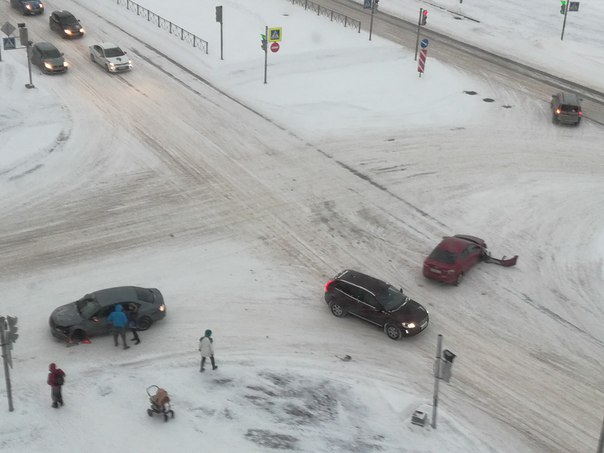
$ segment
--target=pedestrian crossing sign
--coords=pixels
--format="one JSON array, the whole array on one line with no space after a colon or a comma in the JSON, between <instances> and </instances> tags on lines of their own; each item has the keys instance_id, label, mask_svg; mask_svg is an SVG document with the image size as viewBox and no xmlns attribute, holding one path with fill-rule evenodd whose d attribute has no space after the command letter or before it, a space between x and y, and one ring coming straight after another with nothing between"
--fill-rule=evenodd
<instances>
[{"instance_id":1,"label":"pedestrian crossing sign","mask_svg":"<svg viewBox=\"0 0 604 453\"><path fill-rule=\"evenodd\" d=\"M269 28L269 41L272 42L281 42L282 40L282 27L277 27L273 28Z\"/></svg>"}]
</instances>

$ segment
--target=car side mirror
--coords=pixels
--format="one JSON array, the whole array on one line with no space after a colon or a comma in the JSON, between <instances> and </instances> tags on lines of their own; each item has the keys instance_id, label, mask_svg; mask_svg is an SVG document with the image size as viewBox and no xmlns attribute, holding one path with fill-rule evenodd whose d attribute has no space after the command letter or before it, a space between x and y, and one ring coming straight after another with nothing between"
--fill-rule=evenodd
<instances>
[{"instance_id":1,"label":"car side mirror","mask_svg":"<svg viewBox=\"0 0 604 453\"><path fill-rule=\"evenodd\" d=\"M92 321L96 323L97 323L101 320L96 316L94 316L91 318L91 322Z\"/></svg>"}]
</instances>

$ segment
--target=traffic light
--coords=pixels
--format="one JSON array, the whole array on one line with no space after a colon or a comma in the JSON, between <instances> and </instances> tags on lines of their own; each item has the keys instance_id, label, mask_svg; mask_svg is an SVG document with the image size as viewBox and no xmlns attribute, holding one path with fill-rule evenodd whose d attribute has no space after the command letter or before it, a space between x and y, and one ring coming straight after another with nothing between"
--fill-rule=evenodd
<instances>
[{"instance_id":1,"label":"traffic light","mask_svg":"<svg viewBox=\"0 0 604 453\"><path fill-rule=\"evenodd\" d=\"M261 35L261 47L263 51L266 51L267 49L267 42L266 35L262 34Z\"/></svg>"},{"instance_id":2,"label":"traffic light","mask_svg":"<svg viewBox=\"0 0 604 453\"><path fill-rule=\"evenodd\" d=\"M564 15L565 14L567 2L565 0L561 0L561 3L560 14Z\"/></svg>"},{"instance_id":3,"label":"traffic light","mask_svg":"<svg viewBox=\"0 0 604 453\"><path fill-rule=\"evenodd\" d=\"M428 12L427 10L423 10L421 25L426 25L427 22Z\"/></svg>"},{"instance_id":4,"label":"traffic light","mask_svg":"<svg viewBox=\"0 0 604 453\"><path fill-rule=\"evenodd\" d=\"M19 335L17 334L18 328L16 325L19 318L15 317L7 316L6 318L8 325L8 330L7 339L9 343L15 343Z\"/></svg>"}]
</instances>

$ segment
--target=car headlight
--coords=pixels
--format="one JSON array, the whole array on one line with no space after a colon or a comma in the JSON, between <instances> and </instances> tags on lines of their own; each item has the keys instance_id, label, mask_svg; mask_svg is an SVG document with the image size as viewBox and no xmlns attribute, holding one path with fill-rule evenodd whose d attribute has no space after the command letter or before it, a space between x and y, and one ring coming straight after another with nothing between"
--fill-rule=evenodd
<instances>
[{"instance_id":1,"label":"car headlight","mask_svg":"<svg viewBox=\"0 0 604 453\"><path fill-rule=\"evenodd\" d=\"M112 69L113 68L115 67L115 64L110 62L109 65Z\"/></svg>"},{"instance_id":2,"label":"car headlight","mask_svg":"<svg viewBox=\"0 0 604 453\"><path fill-rule=\"evenodd\" d=\"M64 66L65 67L69 67L69 63L66 61L65 60L63 64Z\"/></svg>"},{"instance_id":3,"label":"car headlight","mask_svg":"<svg viewBox=\"0 0 604 453\"><path fill-rule=\"evenodd\" d=\"M403 322L402 325L405 329L412 329L416 327L416 324L412 322L409 323Z\"/></svg>"},{"instance_id":4,"label":"car headlight","mask_svg":"<svg viewBox=\"0 0 604 453\"><path fill-rule=\"evenodd\" d=\"M165 312L166 310L166 308L164 304L161 304L159 308L160 313L161 312Z\"/></svg>"},{"instance_id":5,"label":"car headlight","mask_svg":"<svg viewBox=\"0 0 604 453\"><path fill-rule=\"evenodd\" d=\"M64 33L68 35L71 35L72 33L72 31L68 29L64 29Z\"/></svg>"},{"instance_id":6,"label":"car headlight","mask_svg":"<svg viewBox=\"0 0 604 453\"><path fill-rule=\"evenodd\" d=\"M50 63L46 62L44 62L44 64L45 68L50 70L51 68L52 70L52 65Z\"/></svg>"},{"instance_id":7,"label":"car headlight","mask_svg":"<svg viewBox=\"0 0 604 453\"><path fill-rule=\"evenodd\" d=\"M83 33L85 32L84 28L80 28L79 32L80 30L80 33L84 34Z\"/></svg>"},{"instance_id":8,"label":"car headlight","mask_svg":"<svg viewBox=\"0 0 604 453\"><path fill-rule=\"evenodd\" d=\"M450 274L456 273L455 272L455 270L453 269L451 269L446 272Z\"/></svg>"},{"instance_id":9,"label":"car headlight","mask_svg":"<svg viewBox=\"0 0 604 453\"><path fill-rule=\"evenodd\" d=\"M26 5L26 9L31 10L32 9L32 5L31 4L27 4L29 5Z\"/></svg>"}]
</instances>

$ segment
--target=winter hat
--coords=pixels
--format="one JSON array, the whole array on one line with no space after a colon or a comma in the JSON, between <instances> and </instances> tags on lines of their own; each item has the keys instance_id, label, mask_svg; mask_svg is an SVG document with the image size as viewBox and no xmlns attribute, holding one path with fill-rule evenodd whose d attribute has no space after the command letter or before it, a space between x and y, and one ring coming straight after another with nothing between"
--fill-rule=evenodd
<instances>
[{"instance_id":1,"label":"winter hat","mask_svg":"<svg viewBox=\"0 0 604 453\"><path fill-rule=\"evenodd\" d=\"M56 368L56 364L54 363L50 363L49 368L50 371L55 371Z\"/></svg>"},{"instance_id":2,"label":"winter hat","mask_svg":"<svg viewBox=\"0 0 604 453\"><path fill-rule=\"evenodd\" d=\"M210 337L212 335L212 331L209 329L208 328L205 332L205 336L208 337Z\"/></svg>"},{"instance_id":3,"label":"winter hat","mask_svg":"<svg viewBox=\"0 0 604 453\"><path fill-rule=\"evenodd\" d=\"M121 304L117 304L115 307L115 310L119 312L120 311L122 311L122 307Z\"/></svg>"}]
</instances>

